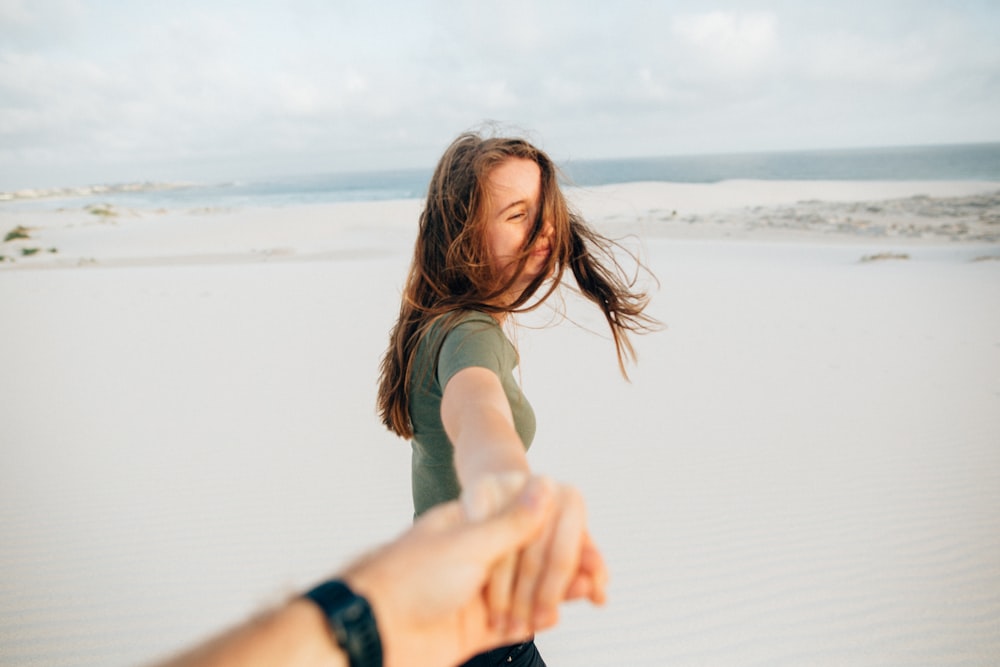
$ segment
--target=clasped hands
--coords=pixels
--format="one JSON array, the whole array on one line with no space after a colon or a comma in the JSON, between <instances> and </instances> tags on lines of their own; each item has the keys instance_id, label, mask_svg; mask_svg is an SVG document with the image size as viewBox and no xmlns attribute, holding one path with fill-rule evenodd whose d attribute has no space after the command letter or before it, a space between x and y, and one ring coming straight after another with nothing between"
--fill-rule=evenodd
<instances>
[{"instance_id":1,"label":"clasped hands","mask_svg":"<svg viewBox=\"0 0 1000 667\"><path fill-rule=\"evenodd\" d=\"M514 472L484 477L466 489L460 502L445 503L428 511L401 538L352 566L343 575L353 587L369 597L382 633L386 665L407 665L416 656L421 664L453 664L485 649L526 640L534 632L551 627L558 621L559 603L580 598L603 604L608 576L604 561L587 532L584 499L576 489L543 477Z\"/></svg>"},{"instance_id":2,"label":"clasped hands","mask_svg":"<svg viewBox=\"0 0 1000 667\"><path fill-rule=\"evenodd\" d=\"M551 627L558 622L560 602L586 597L596 604L604 604L607 571L602 558L588 533L584 500L576 488L537 476L531 483L542 485L552 496L551 509L537 536L518 552L507 554L494 566L484 593L491 626L521 638L530 637L535 631ZM529 482L529 476L521 471L486 475L466 489L461 499L464 512L470 520L479 521L497 514L521 492Z\"/></svg>"}]
</instances>

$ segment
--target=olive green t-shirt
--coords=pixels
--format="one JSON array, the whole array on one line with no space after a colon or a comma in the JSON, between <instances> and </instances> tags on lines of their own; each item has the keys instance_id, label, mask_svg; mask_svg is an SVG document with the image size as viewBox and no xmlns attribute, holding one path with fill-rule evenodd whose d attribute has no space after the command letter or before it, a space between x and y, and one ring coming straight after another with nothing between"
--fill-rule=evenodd
<instances>
[{"instance_id":1,"label":"olive green t-shirt","mask_svg":"<svg viewBox=\"0 0 1000 667\"><path fill-rule=\"evenodd\" d=\"M526 449L530 446L536 427L534 412L515 379L513 372L518 363L517 352L497 322L487 314L476 311L466 311L453 318L446 315L434 323L418 347L413 366L413 378L410 401L410 415L414 433L412 441L412 489L415 514L419 515L437 504L458 498L461 490L454 465L453 446L446 434L441 419L440 408L444 387L457 372L468 367L482 367L491 370L499 377L513 414L516 429Z\"/></svg>"}]
</instances>

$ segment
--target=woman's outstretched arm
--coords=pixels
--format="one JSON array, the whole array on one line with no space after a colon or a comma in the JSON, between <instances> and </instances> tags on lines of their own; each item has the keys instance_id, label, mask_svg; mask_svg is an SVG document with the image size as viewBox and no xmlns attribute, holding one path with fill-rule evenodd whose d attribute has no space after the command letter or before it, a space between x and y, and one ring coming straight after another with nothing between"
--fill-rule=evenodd
<instances>
[{"instance_id":1,"label":"woman's outstretched arm","mask_svg":"<svg viewBox=\"0 0 1000 667\"><path fill-rule=\"evenodd\" d=\"M557 489L558 510L547 523L541 537L519 554L510 556L494 569L488 591L488 602L493 623L517 622L514 631L528 636L536 629L556 622L559 602L575 597L586 597L597 603L604 602L607 571L600 553L589 536L583 498L576 489L560 484ZM487 368L468 367L455 374L445 386L441 406L442 423L454 447L454 461L466 508L473 516L489 514L518 493L530 474L524 447L515 427L509 404L498 376ZM519 619L532 618L533 622L524 625Z\"/></svg>"},{"instance_id":2,"label":"woman's outstretched arm","mask_svg":"<svg viewBox=\"0 0 1000 667\"><path fill-rule=\"evenodd\" d=\"M454 445L454 461L459 481L465 489L487 475L517 472L527 475L530 471L522 441L516 430L511 409L498 376L491 370L481 367L467 367L456 373L448 382L444 390L441 405L442 422L449 438Z\"/></svg>"}]
</instances>

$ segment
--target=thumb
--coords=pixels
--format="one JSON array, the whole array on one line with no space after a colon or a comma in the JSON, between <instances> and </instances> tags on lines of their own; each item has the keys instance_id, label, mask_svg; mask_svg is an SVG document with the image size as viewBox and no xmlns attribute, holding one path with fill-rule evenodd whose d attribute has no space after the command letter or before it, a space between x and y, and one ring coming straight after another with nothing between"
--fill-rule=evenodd
<instances>
[{"instance_id":1,"label":"thumb","mask_svg":"<svg viewBox=\"0 0 1000 667\"><path fill-rule=\"evenodd\" d=\"M490 564L505 555L519 550L538 535L552 507L554 496L553 483L545 477L533 476L524 486L517 496L497 513L486 519L467 524L461 538L468 542L485 564Z\"/></svg>"}]
</instances>

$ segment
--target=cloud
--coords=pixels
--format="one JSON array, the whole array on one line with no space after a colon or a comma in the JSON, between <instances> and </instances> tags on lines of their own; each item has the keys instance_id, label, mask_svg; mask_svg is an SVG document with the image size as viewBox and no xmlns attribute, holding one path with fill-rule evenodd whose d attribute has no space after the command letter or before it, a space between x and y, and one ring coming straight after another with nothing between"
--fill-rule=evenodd
<instances>
[{"instance_id":1,"label":"cloud","mask_svg":"<svg viewBox=\"0 0 1000 667\"><path fill-rule=\"evenodd\" d=\"M0 0L0 23L9 24L22 24L27 22L31 19L31 14L24 0Z\"/></svg>"},{"instance_id":2,"label":"cloud","mask_svg":"<svg viewBox=\"0 0 1000 667\"><path fill-rule=\"evenodd\" d=\"M321 165L330 170L429 165L456 133L491 117L531 130L555 154L590 157L853 145L867 141L916 143L973 137L999 140L1000 72L999 11L983 4L955 9L938 3L877 0L808 6L765 0L751 10L707 10L696 1L602 3L586 10L564 0L507 4L431 2L338 3L298 0L239 3L232 0L179 0L169 3L0 0L0 191L19 178L27 187L43 177L61 186L72 163L87 182L131 169L141 178L173 177L189 169L283 170L286 165Z\"/></svg>"},{"instance_id":3,"label":"cloud","mask_svg":"<svg viewBox=\"0 0 1000 667\"><path fill-rule=\"evenodd\" d=\"M682 47L691 50L691 58L687 61L697 64L702 74L706 72L725 77L744 75L767 64L775 54L777 43L777 18L772 14L713 11L707 13L677 16L671 22L671 34L682 42Z\"/></svg>"}]
</instances>

